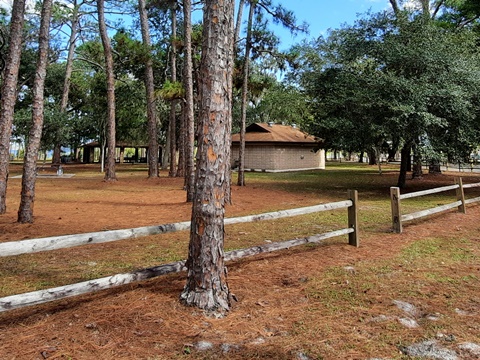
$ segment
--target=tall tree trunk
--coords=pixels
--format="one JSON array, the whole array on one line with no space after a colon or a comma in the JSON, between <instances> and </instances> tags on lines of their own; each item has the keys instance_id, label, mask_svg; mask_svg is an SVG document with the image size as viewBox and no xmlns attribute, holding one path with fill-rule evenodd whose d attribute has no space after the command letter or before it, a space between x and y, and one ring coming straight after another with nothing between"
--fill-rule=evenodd
<instances>
[{"instance_id":1,"label":"tall tree trunk","mask_svg":"<svg viewBox=\"0 0 480 360\"><path fill-rule=\"evenodd\" d=\"M248 89L249 67L249 61L251 45L253 18L256 2L251 0L250 5L247 28L247 36L246 41L243 74L241 113L240 135L238 176L237 183L238 186L245 186L245 179L244 175L245 163L245 141L246 121L247 105Z\"/></svg>"},{"instance_id":2,"label":"tall tree trunk","mask_svg":"<svg viewBox=\"0 0 480 360\"><path fill-rule=\"evenodd\" d=\"M234 47L237 47L240 35L242 19L243 15L243 11L245 4L245 0L240 0L239 2L237 15L235 28Z\"/></svg>"},{"instance_id":3,"label":"tall tree trunk","mask_svg":"<svg viewBox=\"0 0 480 360\"><path fill-rule=\"evenodd\" d=\"M405 188L406 182L406 178L408 166L409 161L411 153L411 144L406 144L402 147L401 152L401 160L400 171L398 180L397 185L400 188Z\"/></svg>"},{"instance_id":4,"label":"tall tree trunk","mask_svg":"<svg viewBox=\"0 0 480 360\"><path fill-rule=\"evenodd\" d=\"M192 202L195 189L194 147L194 109L193 86L193 74L192 47L191 36L192 32L191 15L191 0L184 0L184 40L184 74L185 106L184 110L185 114L185 174L186 198L186 202Z\"/></svg>"},{"instance_id":5,"label":"tall tree trunk","mask_svg":"<svg viewBox=\"0 0 480 360\"><path fill-rule=\"evenodd\" d=\"M44 88L46 72L48 61L49 39L49 29L52 6L52 0L43 0L41 15L41 21L39 33L38 48L38 57L33 88L32 119L32 126L29 133L28 143L24 160L22 183L21 200L18 212L18 217L17 221L21 223L33 223L33 213L35 193L37 162L44 119L43 113L44 105Z\"/></svg>"},{"instance_id":6,"label":"tall tree trunk","mask_svg":"<svg viewBox=\"0 0 480 360\"><path fill-rule=\"evenodd\" d=\"M69 42L69 46L66 64L66 70L63 89L62 97L60 105L60 112L65 113L67 109L68 103L72 71L73 71L73 63L75 51L76 43L77 32L79 21L79 6L75 0L73 2L73 8L70 32ZM61 164L61 148L63 144L57 143L55 145L52 160L52 164Z\"/></svg>"},{"instance_id":7,"label":"tall tree trunk","mask_svg":"<svg viewBox=\"0 0 480 360\"><path fill-rule=\"evenodd\" d=\"M17 84L21 53L22 49L22 40L25 6L25 0L13 0L12 11L10 26L9 44L6 57L4 73L4 77L1 90L0 107L0 214L6 213L6 198L10 156L9 152L14 112L14 108L17 96Z\"/></svg>"},{"instance_id":8,"label":"tall tree trunk","mask_svg":"<svg viewBox=\"0 0 480 360\"><path fill-rule=\"evenodd\" d=\"M170 149L170 162L169 177L176 177L176 148L176 100L171 100L170 117L169 127ZM177 28L176 23L176 3L171 10L171 21L172 41L171 64L171 80L173 84L177 81L176 70L176 58L177 54L176 45L177 40L176 37Z\"/></svg>"},{"instance_id":9,"label":"tall tree trunk","mask_svg":"<svg viewBox=\"0 0 480 360\"><path fill-rule=\"evenodd\" d=\"M106 28L104 6L104 0L97 0L98 20L100 33L104 50L107 82L107 145L108 149L105 175L104 179L107 181L116 181L115 164L115 157L116 141L115 137L116 133L115 126L115 80L114 76L112 51Z\"/></svg>"},{"instance_id":10,"label":"tall tree trunk","mask_svg":"<svg viewBox=\"0 0 480 360\"><path fill-rule=\"evenodd\" d=\"M197 307L218 314L224 314L230 309L231 297L227 282L227 274L224 262L224 219L226 196L229 186L224 175L230 166L229 142L225 142L230 136L232 90L233 46L234 29L233 24L234 0L207 0L204 5L203 32L203 40L200 83L201 109L199 129L199 155L196 172L197 189L193 200L189 253L187 261L187 281L180 298L184 304Z\"/></svg>"},{"instance_id":11,"label":"tall tree trunk","mask_svg":"<svg viewBox=\"0 0 480 360\"><path fill-rule=\"evenodd\" d=\"M72 16L71 31L69 41L69 48L67 58L66 69L66 73L64 82L63 91L60 108L62 112L65 112L67 108L68 102L71 77L73 66L74 55L76 44L77 31L79 22L79 8L76 0L73 0L73 7L74 5Z\"/></svg>"},{"instance_id":12,"label":"tall tree trunk","mask_svg":"<svg viewBox=\"0 0 480 360\"><path fill-rule=\"evenodd\" d=\"M185 105L182 101L181 106L181 111L180 124L178 140L178 161L176 173L176 176L184 178L185 174Z\"/></svg>"},{"instance_id":13,"label":"tall tree trunk","mask_svg":"<svg viewBox=\"0 0 480 360\"><path fill-rule=\"evenodd\" d=\"M151 56L151 42L145 0L138 0L140 20L143 44L149 50L149 55L145 65L145 76L144 81L146 90L147 106L148 139L148 165L149 163L148 178L154 178L159 177L159 152L157 128L157 118L156 103L154 91L154 83L153 64Z\"/></svg>"}]
</instances>

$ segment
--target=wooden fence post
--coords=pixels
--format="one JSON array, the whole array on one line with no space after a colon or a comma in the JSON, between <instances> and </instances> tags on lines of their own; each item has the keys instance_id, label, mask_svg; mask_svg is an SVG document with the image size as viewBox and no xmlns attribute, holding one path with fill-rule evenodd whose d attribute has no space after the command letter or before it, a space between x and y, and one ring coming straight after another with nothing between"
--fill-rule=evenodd
<instances>
[{"instance_id":1,"label":"wooden fence post","mask_svg":"<svg viewBox=\"0 0 480 360\"><path fill-rule=\"evenodd\" d=\"M392 220L394 232L398 233L402 233L401 211L400 194L400 188L396 187L390 187L391 202Z\"/></svg>"},{"instance_id":2,"label":"wooden fence post","mask_svg":"<svg viewBox=\"0 0 480 360\"><path fill-rule=\"evenodd\" d=\"M359 247L359 234L358 229L359 231L358 222L358 194L357 190L348 190L348 196L351 201L353 205L348 208L348 227L354 230L352 233L349 233L349 245L356 246L354 247Z\"/></svg>"},{"instance_id":3,"label":"wooden fence post","mask_svg":"<svg viewBox=\"0 0 480 360\"><path fill-rule=\"evenodd\" d=\"M461 201L462 204L458 206L458 211L464 213L465 215L466 211L465 200L463 185L462 178L460 177L455 177L455 185L456 183L459 187L456 189L456 193L457 201Z\"/></svg>"}]
</instances>

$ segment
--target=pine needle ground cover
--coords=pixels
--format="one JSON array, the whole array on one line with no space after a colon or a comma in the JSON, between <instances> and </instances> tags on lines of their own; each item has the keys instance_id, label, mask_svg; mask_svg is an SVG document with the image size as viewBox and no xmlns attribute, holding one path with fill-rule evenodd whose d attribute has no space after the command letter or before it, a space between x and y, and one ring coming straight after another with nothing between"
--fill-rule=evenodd
<instances>
[{"instance_id":1,"label":"pine needle ground cover","mask_svg":"<svg viewBox=\"0 0 480 360\"><path fill-rule=\"evenodd\" d=\"M405 224L403 235L391 233L389 187L395 184L398 173L396 167L387 167L380 176L376 168L355 164L329 164L326 171L279 174L247 173L245 188L232 187L233 204L227 208L227 218L344 200L348 189L359 190L361 238L361 248L348 247L346 237L331 239L320 245L310 245L245 259L228 264L230 288L238 300L229 315L222 319L206 318L195 309L182 307L177 300L185 281L185 274L180 273L110 290L0 314L0 359L256 359L366 359L373 358L406 359L415 358L414 346L419 344L462 359L477 359L480 329L480 246L479 227L480 205L468 206L466 215L452 211ZM0 242L55 235L144 226L190 220L190 205L184 203L183 180L163 177L152 181L146 179L146 169L131 164L120 167L118 183L108 185L93 166L66 165L65 172L76 175L67 179L47 178L38 180L34 225L15 224L20 180L10 179L7 214L0 217ZM0 258L0 297L87 280L183 259L187 253L188 231L28 255ZM291 218L226 227L225 250L237 249L321 233L345 227L346 211L336 210ZM454 172L408 182L406 192L453 184ZM405 203L404 211L409 212L454 201L454 193L443 193ZM464 183L480 181L476 174L462 173ZM11 177L21 169L13 166ZM470 188L469 197L479 196Z\"/></svg>"}]
</instances>

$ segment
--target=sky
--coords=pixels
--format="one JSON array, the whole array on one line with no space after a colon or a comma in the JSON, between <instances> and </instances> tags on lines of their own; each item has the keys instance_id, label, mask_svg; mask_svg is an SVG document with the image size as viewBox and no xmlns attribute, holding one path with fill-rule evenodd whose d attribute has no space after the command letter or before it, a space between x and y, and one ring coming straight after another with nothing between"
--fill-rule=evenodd
<instances>
[{"instance_id":1,"label":"sky","mask_svg":"<svg viewBox=\"0 0 480 360\"><path fill-rule=\"evenodd\" d=\"M282 49L288 49L292 44L299 43L303 38L310 39L316 38L320 35L326 35L329 28L334 29L338 28L343 24L353 24L357 18L357 14L364 14L370 10L373 12L379 12L390 8L389 0L278 0L273 3L280 3L287 9L293 11L299 23L305 22L309 24L309 34L300 34L293 38L291 34L286 30L278 26L272 26L275 32L282 40L280 47Z\"/></svg>"},{"instance_id":2,"label":"sky","mask_svg":"<svg viewBox=\"0 0 480 360\"><path fill-rule=\"evenodd\" d=\"M357 14L364 14L371 9L374 12L390 9L390 5L389 0L273 0L273 4L282 4L284 8L293 11L299 23L305 22L309 24L309 34L300 34L293 38L287 29L271 24L271 28L281 39L280 49L285 50L292 45L300 42L304 39L310 39L326 34L328 29L332 29L339 28L343 23L353 24L357 17ZM0 0L0 7L8 7L14 0ZM244 11L244 19L248 13L248 7ZM27 0L27 3L33 3L33 0ZM237 11L237 5L234 10Z\"/></svg>"}]
</instances>

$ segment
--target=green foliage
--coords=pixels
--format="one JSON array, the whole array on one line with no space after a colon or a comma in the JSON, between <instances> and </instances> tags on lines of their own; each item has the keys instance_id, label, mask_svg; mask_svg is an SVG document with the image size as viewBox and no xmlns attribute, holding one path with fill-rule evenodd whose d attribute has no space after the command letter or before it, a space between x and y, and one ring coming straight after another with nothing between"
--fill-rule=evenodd
<instances>
[{"instance_id":1,"label":"green foliage","mask_svg":"<svg viewBox=\"0 0 480 360\"><path fill-rule=\"evenodd\" d=\"M312 121L312 117L309 111L307 98L298 88L285 84L276 83L266 89L260 101L256 107L248 115L256 122L267 122L271 121L278 122L284 122L287 124L296 124L302 127Z\"/></svg>"},{"instance_id":2,"label":"green foliage","mask_svg":"<svg viewBox=\"0 0 480 360\"><path fill-rule=\"evenodd\" d=\"M179 99L183 98L184 94L184 90L183 85L181 82L172 82L168 80L166 80L162 87L162 89L157 92L158 96L159 96L166 100L172 100Z\"/></svg>"},{"instance_id":3,"label":"green foliage","mask_svg":"<svg viewBox=\"0 0 480 360\"><path fill-rule=\"evenodd\" d=\"M295 69L293 76L298 79L312 99L311 104L315 120L310 126L310 131L326 139L328 147L350 151L366 151L370 148L390 144L415 144L421 138L436 152L443 153L450 158L464 158L478 142L478 92L480 85L477 39L474 33L468 29L452 31L447 31L434 22L421 17L410 19L392 19L386 14L377 14L361 20L352 26L333 31L327 39L320 38L310 49L300 48L301 60L307 64L306 70L299 71Z\"/></svg>"}]
</instances>

